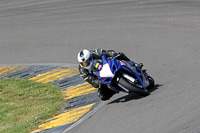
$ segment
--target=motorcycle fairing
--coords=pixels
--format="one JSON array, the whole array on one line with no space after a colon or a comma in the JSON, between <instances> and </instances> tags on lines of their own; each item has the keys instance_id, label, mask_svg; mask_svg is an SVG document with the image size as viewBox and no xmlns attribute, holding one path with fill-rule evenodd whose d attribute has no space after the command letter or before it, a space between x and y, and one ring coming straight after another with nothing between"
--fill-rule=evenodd
<instances>
[{"instance_id":1,"label":"motorcycle fairing","mask_svg":"<svg viewBox=\"0 0 200 133\"><path fill-rule=\"evenodd\" d=\"M105 63L107 64L104 64L102 68L99 72L99 76L103 78L109 77L112 78L114 77L114 75L111 70L109 64L110 63Z\"/></svg>"},{"instance_id":2,"label":"motorcycle fairing","mask_svg":"<svg viewBox=\"0 0 200 133\"><path fill-rule=\"evenodd\" d=\"M117 72L121 70L125 71L132 75L136 77L140 83L142 87L146 88L149 84L148 80L145 77L142 71L139 67L131 65L130 61L113 60L111 59L107 60L106 56L102 55L103 66L99 72L93 72L98 78L102 84L107 84L111 89L119 91L123 91L121 90L123 89L114 87L111 84L112 80L116 73Z\"/></svg>"}]
</instances>

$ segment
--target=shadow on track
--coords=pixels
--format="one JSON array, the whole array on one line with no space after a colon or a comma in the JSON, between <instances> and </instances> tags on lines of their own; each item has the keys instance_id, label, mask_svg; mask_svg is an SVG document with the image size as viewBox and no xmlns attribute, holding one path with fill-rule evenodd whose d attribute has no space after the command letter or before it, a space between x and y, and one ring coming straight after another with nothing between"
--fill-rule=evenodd
<instances>
[{"instance_id":1,"label":"shadow on track","mask_svg":"<svg viewBox=\"0 0 200 133\"><path fill-rule=\"evenodd\" d=\"M131 100L136 100L144 97L139 95L132 93L129 94L124 96L112 101L107 104L107 105L115 103L120 103L121 101L121 103L130 101ZM148 91L151 92L152 92L158 89L159 89L160 85L161 86L163 85L156 84L153 88Z\"/></svg>"}]
</instances>

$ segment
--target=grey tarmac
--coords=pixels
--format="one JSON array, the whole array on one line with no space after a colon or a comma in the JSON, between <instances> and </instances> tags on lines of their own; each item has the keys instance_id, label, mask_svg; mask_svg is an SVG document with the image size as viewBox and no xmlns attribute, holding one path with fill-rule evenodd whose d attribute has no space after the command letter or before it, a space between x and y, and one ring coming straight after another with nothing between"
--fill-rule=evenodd
<instances>
[{"instance_id":1,"label":"grey tarmac","mask_svg":"<svg viewBox=\"0 0 200 133\"><path fill-rule=\"evenodd\" d=\"M0 64L53 63L62 63L77 64L76 56L79 51L84 48L89 49L101 48L108 49L112 49L123 52L135 62L142 62L150 75L156 80L156 86L152 91L150 96L139 98L134 95L127 95L124 93L117 94L108 101L97 111L90 117L69 131L69 133L162 133L200 133L200 127L200 69L200 0L0 0Z\"/></svg>"}]
</instances>

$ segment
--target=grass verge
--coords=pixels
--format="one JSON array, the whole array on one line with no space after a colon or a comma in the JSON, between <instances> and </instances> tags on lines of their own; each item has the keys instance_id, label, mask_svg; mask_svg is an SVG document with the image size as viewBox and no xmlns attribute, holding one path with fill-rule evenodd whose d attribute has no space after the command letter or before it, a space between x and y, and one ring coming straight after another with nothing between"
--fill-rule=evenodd
<instances>
[{"instance_id":1,"label":"grass verge","mask_svg":"<svg viewBox=\"0 0 200 133\"><path fill-rule=\"evenodd\" d=\"M56 87L51 84L37 83L33 81L25 79L13 78L11 79L1 79L0 82L0 132L3 133L27 133L34 129L40 124L41 124L43 120L47 119L56 114L54 113L59 110L61 106L63 100L62 96L62 92Z\"/></svg>"}]
</instances>

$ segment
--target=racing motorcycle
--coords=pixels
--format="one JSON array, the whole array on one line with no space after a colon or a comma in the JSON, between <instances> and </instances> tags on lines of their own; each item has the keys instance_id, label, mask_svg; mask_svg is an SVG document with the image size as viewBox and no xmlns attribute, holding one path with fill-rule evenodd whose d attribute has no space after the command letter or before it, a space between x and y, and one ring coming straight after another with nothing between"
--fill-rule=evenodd
<instances>
[{"instance_id":1,"label":"racing motorcycle","mask_svg":"<svg viewBox=\"0 0 200 133\"><path fill-rule=\"evenodd\" d=\"M98 78L98 79L101 83L102 84L106 84L108 87L109 88L117 92L121 92L120 91L128 93L133 93L131 92L138 94L142 96L146 96L150 94L149 89L153 87L154 85L154 79L150 76L147 74L146 70L141 69L135 65L130 61L121 60L113 59L107 59L107 57L103 55L102 57L103 65L99 65L98 67L99 71L97 72L93 72Z\"/></svg>"}]
</instances>

